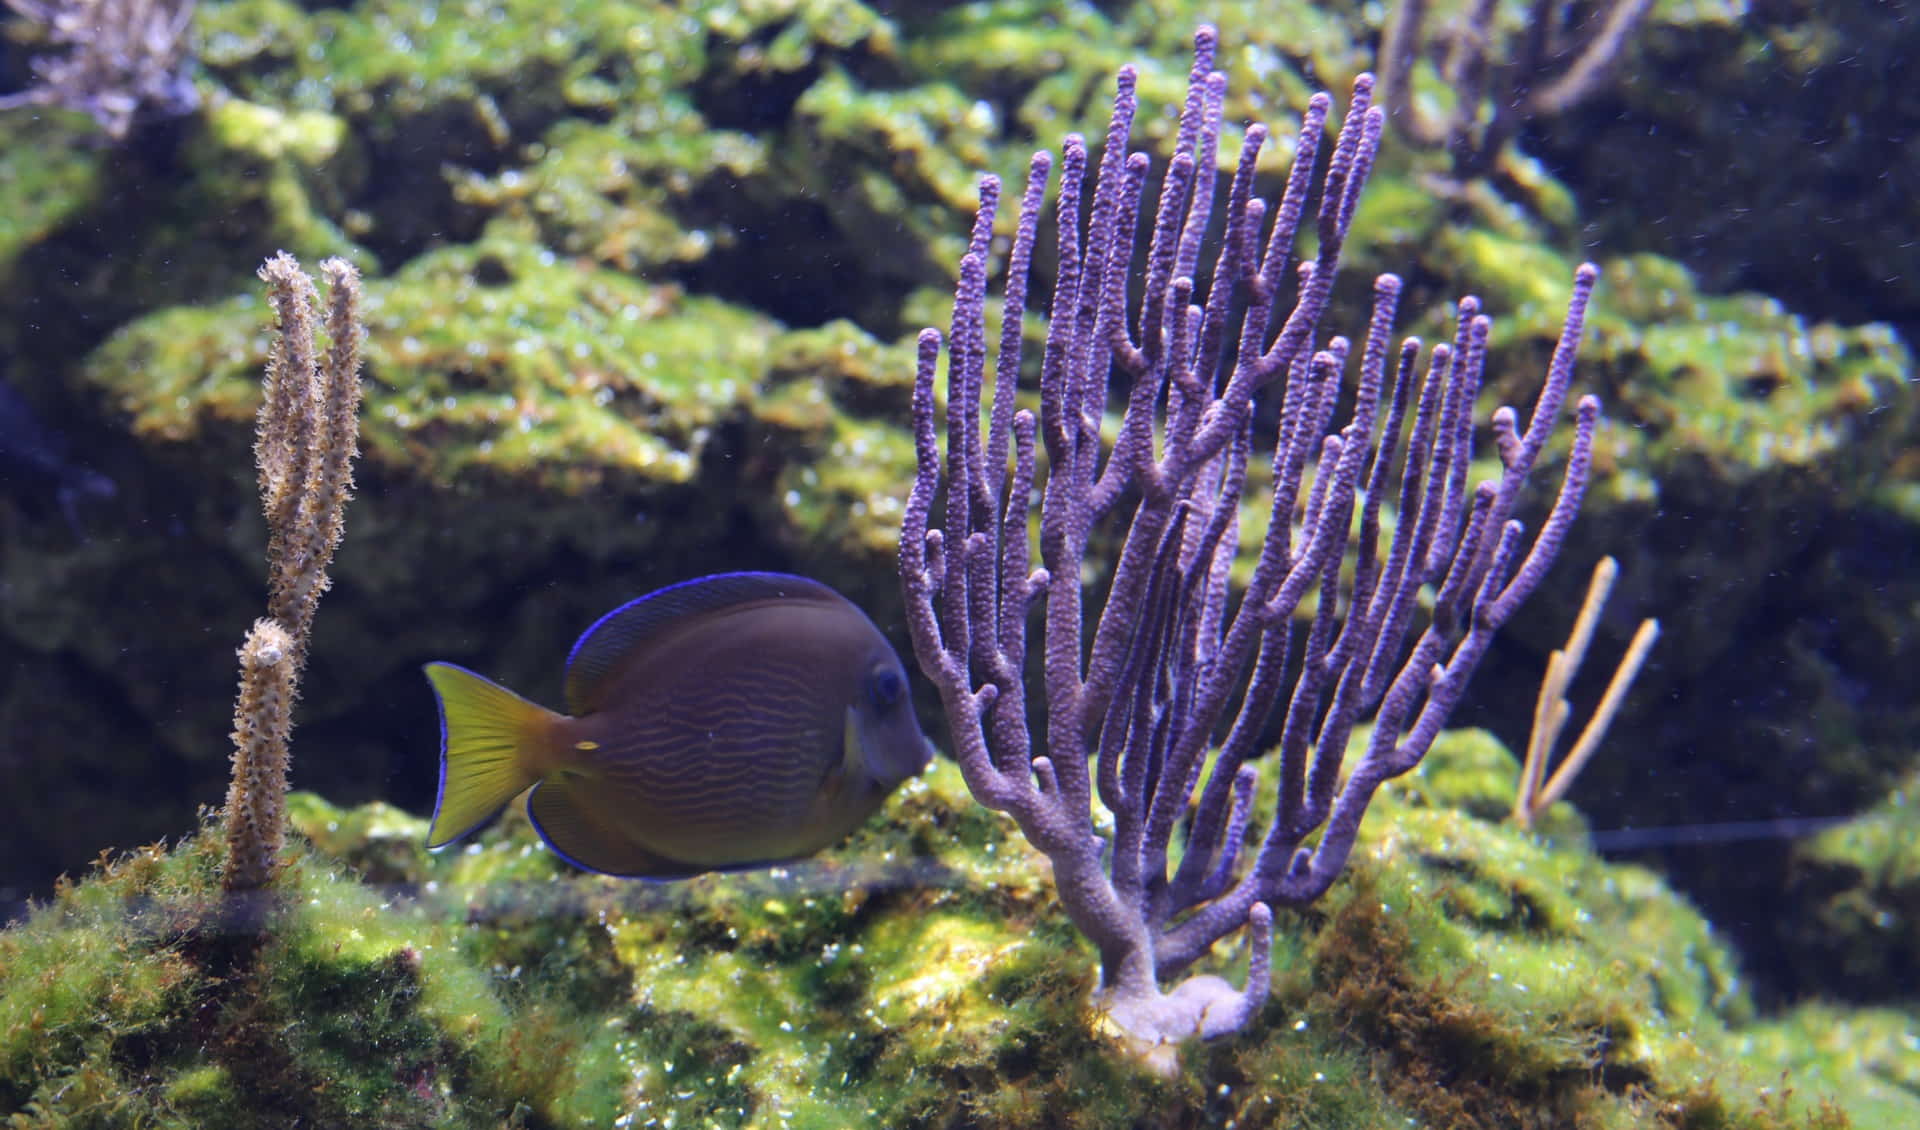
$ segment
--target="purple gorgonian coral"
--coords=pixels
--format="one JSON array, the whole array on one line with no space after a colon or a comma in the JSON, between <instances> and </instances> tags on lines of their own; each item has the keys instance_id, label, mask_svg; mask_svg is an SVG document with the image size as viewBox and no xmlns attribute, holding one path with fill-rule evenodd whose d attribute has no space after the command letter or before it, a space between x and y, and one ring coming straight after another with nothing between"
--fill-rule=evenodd
<instances>
[{"instance_id":1,"label":"purple gorgonian coral","mask_svg":"<svg viewBox=\"0 0 1920 1130\"><path fill-rule=\"evenodd\" d=\"M0 98L0 110L24 106L54 106L87 112L114 142L124 141L138 120L186 115L199 107L200 98L190 76L193 59L188 33L194 10L194 0L4 0L36 29L41 45L53 49L30 62L36 85Z\"/></svg>"},{"instance_id":2,"label":"purple gorgonian coral","mask_svg":"<svg viewBox=\"0 0 1920 1130\"><path fill-rule=\"evenodd\" d=\"M1039 374L1039 418L1016 405L1023 312L1054 156L1033 156L1007 259L990 405L986 395L989 260L1001 183L984 176L969 249L962 260L947 349L944 472L935 391L943 337L921 333L914 404L918 470L901 531L900 568L916 656L943 699L955 757L975 798L1009 815L1051 861L1062 906L1100 952L1094 1008L1142 1053L1166 1066L1177 1041L1238 1031L1267 999L1273 906L1310 903L1341 873L1374 790L1422 760L1494 636L1541 582L1582 502L1599 404L1581 398L1558 495L1531 542L1512 513L1564 409L1595 267L1577 269L1563 329L1529 421L1503 406L1491 417L1499 474L1469 486L1473 417L1491 323L1473 298L1462 299L1452 342L1391 341L1401 280L1380 275L1361 344L1320 333L1343 245L1382 133L1370 75L1359 79L1320 180L1313 257L1294 262L1332 102L1317 94L1302 115L1292 168L1275 205L1255 195L1256 164L1269 132L1249 124L1224 198L1215 184L1226 78L1214 70L1215 32L1201 28L1173 155L1151 200L1149 157L1126 150L1136 107L1134 70L1123 68L1098 165L1080 136L1066 138L1055 199L1058 262ZM1186 971L1215 944L1247 926L1252 950L1245 987ZM1276 817L1261 831L1250 819L1257 788L1277 790ZM1257 550L1240 555L1242 511L1265 519ZM1141 208L1153 208L1142 278L1133 273ZM1271 444L1271 480L1254 485L1248 464ZM1040 567L1033 567L1030 520L1039 480ZM1028 684L1028 647L1037 619L1039 669Z\"/></svg>"}]
</instances>

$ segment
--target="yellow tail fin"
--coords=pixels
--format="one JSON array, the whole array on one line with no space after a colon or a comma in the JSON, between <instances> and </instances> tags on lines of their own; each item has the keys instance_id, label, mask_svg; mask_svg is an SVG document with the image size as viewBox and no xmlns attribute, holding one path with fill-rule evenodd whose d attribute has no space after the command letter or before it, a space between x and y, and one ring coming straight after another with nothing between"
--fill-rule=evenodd
<instances>
[{"instance_id":1,"label":"yellow tail fin","mask_svg":"<svg viewBox=\"0 0 1920 1130\"><path fill-rule=\"evenodd\" d=\"M441 715L443 744L439 788L427 845L430 849L443 847L486 823L517 795L538 781L534 757L547 729L557 715L480 676L451 664L434 662L423 668L437 695Z\"/></svg>"}]
</instances>

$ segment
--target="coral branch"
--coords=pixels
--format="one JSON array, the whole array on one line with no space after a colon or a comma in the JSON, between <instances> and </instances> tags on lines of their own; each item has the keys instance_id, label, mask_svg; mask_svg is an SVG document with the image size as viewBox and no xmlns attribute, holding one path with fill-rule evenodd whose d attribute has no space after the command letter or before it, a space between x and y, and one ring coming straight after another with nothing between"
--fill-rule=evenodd
<instances>
[{"instance_id":1,"label":"coral branch","mask_svg":"<svg viewBox=\"0 0 1920 1130\"><path fill-rule=\"evenodd\" d=\"M113 141L123 141L141 119L189 114L201 103L189 73L192 61L189 31L195 0L5 0L7 4L36 28L45 45L65 50L38 56L30 64L38 83L21 92L0 98L0 110L21 106L59 106L88 113Z\"/></svg>"},{"instance_id":2,"label":"coral branch","mask_svg":"<svg viewBox=\"0 0 1920 1130\"><path fill-rule=\"evenodd\" d=\"M1597 749L1658 636L1659 622L1650 618L1642 621L1612 676L1593 715L1579 735L1568 755L1549 780L1545 776L1554 748L1572 712L1565 696L1582 664L1617 573L1617 562L1609 555L1596 564L1586 597L1564 647L1551 653L1538 695L1512 819L1523 828L1530 828L1541 813L1560 800Z\"/></svg>"},{"instance_id":3,"label":"coral branch","mask_svg":"<svg viewBox=\"0 0 1920 1130\"><path fill-rule=\"evenodd\" d=\"M274 619L257 619L240 651L241 678L234 718L232 772L225 809L229 857L225 879L229 889L255 889L268 882L284 839L283 799L288 785L288 741L292 727L291 710L295 689L292 639Z\"/></svg>"},{"instance_id":4,"label":"coral branch","mask_svg":"<svg viewBox=\"0 0 1920 1130\"><path fill-rule=\"evenodd\" d=\"M1400 0L1391 16L1378 54L1384 78L1381 99L1398 134L1413 145L1449 150L1457 177L1482 176L1494 167L1506 142L1527 122L1562 114L1601 91L1651 6L1651 0L1607 0L1603 14L1594 12L1591 5L1567 6L1565 15L1543 0L1530 0L1528 18L1516 34L1504 37L1496 26L1496 5L1490 0L1475 0L1451 27L1429 33L1430 0ZM1423 54L1433 56L1434 68L1451 93L1452 110L1443 117L1425 109L1414 95L1414 72Z\"/></svg>"},{"instance_id":5,"label":"coral branch","mask_svg":"<svg viewBox=\"0 0 1920 1130\"><path fill-rule=\"evenodd\" d=\"M1392 342L1402 283L1381 275L1363 344L1320 333L1349 228L1382 133L1370 75L1358 79L1320 181L1313 258L1294 267L1330 100L1316 95L1303 115L1293 169L1276 206L1253 196L1265 127L1249 126L1217 221L1216 160L1226 79L1213 69L1214 31L1201 28L1175 150L1153 202L1144 200L1148 158L1125 152L1135 109L1134 71L1122 69L1097 170L1079 136L1066 139L1056 200L1058 269L1040 372L1039 420L1011 408L1020 336L1002 334L990 410L985 398L988 250L1001 184L988 176L955 297L948 350L944 469L935 389L942 335L922 333L913 403L918 471L902 530L899 559L916 657L942 696L961 773L981 803L1009 813L1052 863L1061 905L1101 953L1097 1013L1147 1061L1165 1066L1174 1043L1241 1029L1266 1000L1271 909L1316 899L1341 871L1373 791L1422 759L1495 634L1541 581L1580 506L1599 404L1580 400L1564 479L1551 511L1531 541L1514 515L1529 475L1564 413L1595 268L1577 270L1560 341L1525 432L1511 407L1494 414L1498 476L1469 486L1473 419L1491 325L1474 298L1461 301L1454 340L1430 349L1422 380L1419 341ZM1051 157L1031 162L1000 312L1003 326L1020 321ZM1254 950L1245 987L1184 972L1216 943L1246 926ZM1266 511L1268 530L1242 592L1229 585L1242 506L1252 500ZM1043 711L1029 705L1027 607L1040 602ZM1265 499L1245 498L1251 454L1271 442L1272 489ZM1099 427L1114 372L1131 383L1111 447ZM1153 213L1138 300L1129 298L1137 215ZM1254 791L1265 786L1279 798L1273 825L1249 836ZM1031 570L1036 438L1046 458L1037 527L1042 568ZM1279 732L1266 785L1249 759L1263 734ZM1259 398L1280 400L1272 439L1254 434ZM1356 764L1345 766L1349 736L1368 717L1373 734ZM1384 555L1382 507L1398 508ZM1195 281L1217 228L1210 278ZM1112 813L1110 839L1093 804ZM1352 397L1341 385L1357 356ZM1028 722L1044 715L1043 743Z\"/></svg>"},{"instance_id":6,"label":"coral branch","mask_svg":"<svg viewBox=\"0 0 1920 1130\"><path fill-rule=\"evenodd\" d=\"M257 621L241 651L241 687L236 707L234 768L225 810L230 855L224 882L230 891L256 888L268 882L283 839L283 799L287 786L291 714L317 600L330 584L327 571L342 534L344 509L353 488L351 465L357 453L361 324L359 278L352 265L335 258L321 264L330 284L325 324L330 346L323 355L316 346L316 288L291 255L282 252L260 268L279 327L266 367L255 445L262 503L269 527L269 618Z\"/></svg>"}]
</instances>

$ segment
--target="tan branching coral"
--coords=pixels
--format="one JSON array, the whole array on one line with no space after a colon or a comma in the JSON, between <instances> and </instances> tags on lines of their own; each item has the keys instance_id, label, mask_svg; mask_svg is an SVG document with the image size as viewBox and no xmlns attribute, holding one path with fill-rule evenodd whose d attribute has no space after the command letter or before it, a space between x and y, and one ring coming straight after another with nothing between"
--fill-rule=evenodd
<instances>
[{"instance_id":1,"label":"tan branching coral","mask_svg":"<svg viewBox=\"0 0 1920 1130\"><path fill-rule=\"evenodd\" d=\"M325 354L316 347L317 288L292 257L283 251L261 268L279 330L269 354L255 446L263 508L269 525L270 617L256 621L241 650L241 683L235 711L233 770L225 811L229 853L225 881L229 890L254 889L269 881L284 835L283 799L287 786L291 712L317 600L329 585L327 570L342 535L344 508L352 492L352 462L357 453L361 324L359 279L354 267L337 257L320 265L329 282Z\"/></svg>"},{"instance_id":2,"label":"tan branching coral","mask_svg":"<svg viewBox=\"0 0 1920 1130\"><path fill-rule=\"evenodd\" d=\"M1565 645L1550 655L1540 689L1512 818L1521 828L1531 828L1539 815L1562 798L1596 751L1660 632L1657 619L1643 619L1615 670L1594 713L1577 738L1571 750L1550 779L1545 775L1555 746L1571 716L1571 705L1565 696L1581 666L1619 569L1614 558L1608 555L1596 565L1585 600Z\"/></svg>"}]
</instances>

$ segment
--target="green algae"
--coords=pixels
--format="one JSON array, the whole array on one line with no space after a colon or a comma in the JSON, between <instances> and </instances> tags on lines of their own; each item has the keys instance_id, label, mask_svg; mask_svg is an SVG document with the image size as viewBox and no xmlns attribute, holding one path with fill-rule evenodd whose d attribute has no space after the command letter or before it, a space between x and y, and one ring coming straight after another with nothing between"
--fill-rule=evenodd
<instances>
[{"instance_id":1,"label":"green algae","mask_svg":"<svg viewBox=\"0 0 1920 1130\"><path fill-rule=\"evenodd\" d=\"M576 495L612 483L675 485L692 481L714 432L730 422L749 422L758 447L771 440L775 457L758 462L774 489L756 496L758 509L795 544L871 562L890 554L899 512L898 486L912 477L911 437L902 426L913 380L911 347L883 345L850 323L788 332L738 306L565 259L507 228L495 236L421 256L392 277L367 284L367 390L362 450L383 475L451 488L505 482L549 494ZM249 424L259 401L257 373L265 359L264 308L249 295L216 306L167 310L129 325L94 353L83 375L117 402L137 433L153 441L184 445L210 435L232 435Z\"/></svg>"},{"instance_id":2,"label":"green algae","mask_svg":"<svg viewBox=\"0 0 1920 1130\"><path fill-rule=\"evenodd\" d=\"M217 830L189 838L171 852L157 845L109 864L96 876L69 886L0 938L0 1106L21 1112L11 1125L253 1126L299 1122L357 1126L498 1125L482 1111L519 1102L571 1110L579 1095L555 1096L574 1077L551 1071L546 1057L599 1039L598 1018L587 1024L563 1005L509 1011L509 991L463 953L458 920L409 912L382 891L342 876L302 854L286 863L275 894L252 903L219 897Z\"/></svg>"},{"instance_id":3,"label":"green algae","mask_svg":"<svg viewBox=\"0 0 1920 1130\"><path fill-rule=\"evenodd\" d=\"M954 87L935 82L899 91L862 90L842 69L825 73L795 102L795 122L782 153L783 164L795 174L796 187L820 200L839 229L850 232L896 228L906 237L888 248L870 248L895 260L912 251L924 259L879 263L882 269L924 279L937 265L957 262L965 247L965 229L952 221L973 209L978 170L993 167L994 149L987 144L997 123L994 116Z\"/></svg>"},{"instance_id":4,"label":"green algae","mask_svg":"<svg viewBox=\"0 0 1920 1130\"><path fill-rule=\"evenodd\" d=\"M1334 5L1273 5L1254 2L1189 3L1182 0L1128 5L1116 18L1093 6L1036 3L1032 0L1001 0L953 7L918 28L903 55L917 73L947 76L968 89L990 91L1006 118L1049 147L1070 130L1100 138L1111 103L1113 75L1123 64L1136 66L1142 113L1136 123L1136 140L1164 153L1178 124L1172 109L1184 103L1194 29L1204 23L1216 27L1220 43L1218 67L1229 76L1225 122L1267 121L1283 139L1292 132L1288 122L1318 89L1332 89L1344 94L1353 77L1367 67L1371 54L1355 36L1353 20ZM1290 145L1284 143L1262 160L1264 171L1283 170ZM1236 129L1223 134L1221 160L1229 169L1239 146ZM995 168L1015 168L1024 163L1017 149Z\"/></svg>"},{"instance_id":5,"label":"green algae","mask_svg":"<svg viewBox=\"0 0 1920 1130\"><path fill-rule=\"evenodd\" d=\"M1556 838L1578 835L1578 828L1550 819L1538 835L1525 834L1503 822L1519 769L1510 755L1482 731L1450 733L1402 789L1391 789L1375 807L1388 825L1372 848L1412 901L1441 903L1460 941L1489 965L1501 1004L1605 1032L1610 1046L1598 1068L1649 1075L1682 1059L1684 1046L1704 1029L1751 1020L1752 1008L1726 946L1714 938L1705 919L1668 891L1653 872L1635 866L1605 863L1576 842L1555 848ZM1436 803L1451 794L1454 805L1469 794L1479 797L1471 809ZM1404 867L1407 854L1418 855L1420 868Z\"/></svg>"},{"instance_id":6,"label":"green algae","mask_svg":"<svg viewBox=\"0 0 1920 1130\"><path fill-rule=\"evenodd\" d=\"M752 386L769 324L730 305L607 270L582 270L533 243L502 235L420 256L391 278L367 284L367 394L362 449L393 472L447 484L506 477L569 494L617 477L673 483L691 479L700 449L715 422ZM178 444L216 427L232 428L252 418L266 346L260 305L248 296L215 307L175 309L152 315L122 330L90 359L86 376L116 398L138 434Z\"/></svg>"},{"instance_id":7,"label":"green algae","mask_svg":"<svg viewBox=\"0 0 1920 1130\"><path fill-rule=\"evenodd\" d=\"M1874 806L1795 845L1789 890L1796 903L1806 908L1787 935L1795 966L1809 971L1807 979L1823 992L1842 999L1873 1000L1880 985L1910 985L1920 973L1920 865L1920 773L1913 773Z\"/></svg>"},{"instance_id":8,"label":"green algae","mask_svg":"<svg viewBox=\"0 0 1920 1130\"><path fill-rule=\"evenodd\" d=\"M37 1080L68 1079L90 1092L111 1090L112 1072L81 1066L105 1057L116 1040L135 1039L159 1028L193 999L193 971L177 945L153 944L124 912L116 885L129 884L163 908L192 890L211 887L211 873L194 874L197 861L154 848L122 860L96 880L62 886L54 904L35 915L26 926L0 933L0 969L6 970L0 1004L0 1108L22 1110L54 1088L34 1086Z\"/></svg>"},{"instance_id":9,"label":"green algae","mask_svg":"<svg viewBox=\"0 0 1920 1130\"><path fill-rule=\"evenodd\" d=\"M908 345L883 346L850 322L837 321L815 330L795 330L782 335L773 342L766 386L752 408L757 430L769 446L790 454L775 477L768 517L814 545L829 544L851 560L881 560L896 550L903 503L901 485L914 477L912 436L897 424L909 414L915 360Z\"/></svg>"},{"instance_id":10,"label":"green algae","mask_svg":"<svg viewBox=\"0 0 1920 1130\"><path fill-rule=\"evenodd\" d=\"M1267 118L1280 134L1262 167L1277 173L1287 156L1286 121L1316 85L1340 88L1365 61L1362 13L1297 5L1282 15L1177 3L1132 5L1119 15L1016 3L968 5L895 22L858 3L664 4L387 3L308 12L269 0L208 4L201 33L208 65L239 97L215 102L193 163L215 182L239 172L271 237L307 254L359 244L363 264L439 237L525 240L525 254L562 257L534 276L553 302L528 302L522 328L562 333L584 292L614 285L593 270L699 272L695 288L753 263L769 274L718 297L743 309L680 304L717 340L745 333L777 276L819 277L817 250L841 259L827 312L853 311L883 341L919 322L896 298L951 273L979 170L1015 176L1033 142L1053 143L1067 127L1098 132L1115 65L1132 59L1141 69L1140 145L1163 148L1185 77L1186 36L1202 17L1217 22L1230 89L1229 119ZM1687 294L1662 315L1616 319L1595 336L1618 396L1603 435L1601 489L1624 501L1651 501L1676 469L1723 474L1753 465L1821 465L1835 482L1853 473L1832 463L1873 419L1873 436L1895 435L1909 399L1883 378L1904 356L1875 332L1801 326L1777 310ZM1496 313L1524 328L1493 356L1500 389L1526 374L1557 318L1570 268L1549 232L1570 222L1565 199L1536 167L1518 182L1550 218L1546 227L1478 185L1445 188L1430 156L1394 147L1362 202L1354 252L1361 269L1411 267L1421 332L1443 333L1447 280L1472 279ZM545 374L482 381L531 408L524 432L507 428L505 400L445 394L392 397L373 454L432 481L488 481L576 493L609 475L690 482L711 412L676 402L662 409L664 443L628 417L561 401L565 383ZM897 465L891 459L812 496L803 454L783 457L776 498L799 489L803 505L775 527L774 542L831 545L870 561L881 534L835 521ZM759 216L817 216L832 242L796 233L795 261L764 260L710 201L724 192ZM394 307L436 325L456 313L434 299L473 293L417 264L393 284L428 283L442 290ZM1609 267L1602 318L1618 288L1669 290L1672 266L1638 260ZM156 387L170 396L211 396L215 414L234 415L219 385L162 373ZM398 381L435 368L461 374L458 350L389 358ZM842 418L830 429L844 447L901 448L867 421ZM149 405L125 404L148 436L192 434ZM506 367L491 336L515 332L476 315L472 338L493 366ZM232 351L187 321L181 335L217 357ZM742 388L753 389L752 360L734 355L694 363L740 363ZM803 313L803 299L786 298L778 315ZM122 362L109 351L90 370Z\"/></svg>"},{"instance_id":11,"label":"green algae","mask_svg":"<svg viewBox=\"0 0 1920 1130\"><path fill-rule=\"evenodd\" d=\"M1578 363L1579 387L1599 393L1605 409L1594 450L1600 503L1648 502L1670 492L1740 489L1793 474L1795 495L1821 494L1828 506L1866 501L1870 469L1887 465L1916 405L1905 377L1913 361L1888 327L1814 324L1760 294L1709 295L1679 263L1645 254L1605 260ZM1364 271L1377 263L1419 277L1419 267L1465 282L1494 320L1480 414L1501 403L1529 405L1563 317L1575 261L1553 247L1533 224L1505 220L1482 204L1462 223L1461 208L1417 183L1389 174L1370 182L1355 223ZM1421 285L1403 303L1405 327L1431 340L1450 340L1453 295Z\"/></svg>"},{"instance_id":12,"label":"green algae","mask_svg":"<svg viewBox=\"0 0 1920 1130\"><path fill-rule=\"evenodd\" d=\"M1554 1125L1727 1125L1844 1125L1833 1104L1845 1107L1854 1092L1841 1071L1784 1099L1767 1097L1786 1065L1763 1055L1741 1062L1754 1011L1729 951L1703 918L1645 868L1604 862L1580 845L1578 819L1565 812L1535 835L1500 822L1519 771L1510 754L1483 733L1444 734L1421 767L1377 796L1347 881L1331 894L1324 912L1336 920L1362 906L1374 917L1375 939L1320 940L1354 968L1343 1022L1368 1028L1414 1066L1439 1051L1477 1064L1465 1077L1498 1079L1497 1091L1533 1095L1537 1110L1556 1110ZM1448 1095L1389 1080L1389 1089L1443 1120ZM1366 949L1405 945L1369 976ZM1426 998L1425 1014L1404 1015L1409 998ZM1481 1100L1496 1106L1506 1101L1497 1092Z\"/></svg>"},{"instance_id":13,"label":"green algae","mask_svg":"<svg viewBox=\"0 0 1920 1130\"><path fill-rule=\"evenodd\" d=\"M502 112L552 110L563 104L605 104L607 91L591 79L614 60L628 68L622 77L659 90L700 59L699 23L668 5L645 3L544 3L533 0L481 0L423 5L386 1L349 10L306 11L283 0L241 0L209 6L199 22L205 64L249 97L265 95L365 117L376 134L388 134L428 108L473 105L490 98Z\"/></svg>"},{"instance_id":14,"label":"green algae","mask_svg":"<svg viewBox=\"0 0 1920 1130\"><path fill-rule=\"evenodd\" d=\"M1733 1044L1739 1053L1755 1063L1775 1062L1782 1073L1782 1090L1845 1095L1844 1108L1858 1126L1887 1127L1910 1125L1920 1107L1920 1016L1914 1009L1877 1008L1849 1009L1823 1003L1809 1003L1739 1032Z\"/></svg>"},{"instance_id":15,"label":"green algae","mask_svg":"<svg viewBox=\"0 0 1920 1130\"><path fill-rule=\"evenodd\" d=\"M203 126L185 145L181 160L200 174L193 194L232 213L258 216L261 238L311 258L334 252L354 259L368 269L377 266L371 253L354 243L343 226L351 217L335 220L345 182L362 174L358 153L351 152L348 122L337 116L317 110L288 110L228 97L217 97L207 105Z\"/></svg>"},{"instance_id":16,"label":"green algae","mask_svg":"<svg viewBox=\"0 0 1920 1130\"><path fill-rule=\"evenodd\" d=\"M740 179L765 175L765 146L748 134L710 130L689 112L670 122L657 122L640 138L630 128L570 119L556 123L544 137L535 163L489 175L467 173L453 186L456 201L535 227L543 246L624 271L638 271L699 262L728 237L725 228L687 226L675 212L679 200L706 185L723 192Z\"/></svg>"},{"instance_id":17,"label":"green algae","mask_svg":"<svg viewBox=\"0 0 1920 1130\"><path fill-rule=\"evenodd\" d=\"M8 144L0 147L0 287L9 290L27 281L11 278L23 253L93 205L99 196L106 171L105 154L67 144L59 123L39 120L10 134Z\"/></svg>"},{"instance_id":18,"label":"green algae","mask_svg":"<svg viewBox=\"0 0 1920 1130\"><path fill-rule=\"evenodd\" d=\"M1726 483L1773 474L1784 468L1817 475L1820 490L1847 494L1865 466L1885 464L1891 444L1913 416L1914 402L1905 379L1912 360L1887 327L1815 325L1759 295L1705 296L1676 265L1644 255L1609 262L1603 283L1609 294L1595 327L1596 363L1612 373L1633 374L1615 384L1619 418L1632 421L1652 448L1641 458L1612 451L1621 464L1651 467L1655 475L1683 459L1705 461L1698 470Z\"/></svg>"},{"instance_id":19,"label":"green algae","mask_svg":"<svg viewBox=\"0 0 1920 1130\"><path fill-rule=\"evenodd\" d=\"M513 815L464 848L424 853L424 822L382 804L347 810L296 795L289 810L307 845L286 866L262 936L235 930L216 899L218 842L203 836L134 853L62 892L0 940L0 1088L40 1126L81 1125L85 1104L109 1095L124 1118L154 1125L245 1125L294 1116L364 1125L707 1125L731 1127L1186 1125L1340 1126L1493 1125L1823 1127L1920 1110L1896 1052L1912 1034L1896 1014L1791 1017L1758 1025L1726 950L1701 918L1644 869L1598 861L1563 820L1562 839L1519 832L1493 815L1518 766L1486 735L1446 734L1422 769L1382 791L1347 875L1320 905L1279 916L1274 998L1247 1032L1186 1050L1182 1075L1163 1080L1094 1034L1086 1009L1093 955L1053 900L1044 864L1002 818L972 803L949 762L900 790L877 821L817 860L666 885L623 883L565 869ZM1876 1049L1845 1058L1796 1040L1791 1026L1847 1023ZM1205 965L1231 977L1244 976L1243 946L1224 946Z\"/></svg>"}]
</instances>

